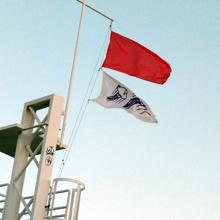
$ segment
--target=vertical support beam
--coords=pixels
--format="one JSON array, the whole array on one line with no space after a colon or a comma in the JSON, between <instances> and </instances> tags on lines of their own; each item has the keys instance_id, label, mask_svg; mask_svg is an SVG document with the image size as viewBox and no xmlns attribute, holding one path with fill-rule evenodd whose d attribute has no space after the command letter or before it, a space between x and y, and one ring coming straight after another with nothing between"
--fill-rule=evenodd
<instances>
[{"instance_id":1,"label":"vertical support beam","mask_svg":"<svg viewBox=\"0 0 220 220\"><path fill-rule=\"evenodd\" d=\"M23 187L25 175L25 171L21 176L17 181L18 182L14 182L14 180L21 171L25 165L28 159L28 153L26 150L25 146L30 143L30 138L32 131L31 129L21 133L18 139L17 144L14 163L11 178L10 184L8 190L6 202L5 210L3 218L5 220L10 220L14 219L14 220L18 219L19 213L20 202L20 198L19 194L22 194ZM22 125L25 127L29 127L33 126L34 122L34 120L33 116L30 112L26 107L24 107L22 119ZM15 188L15 185L13 184L16 184L17 191Z\"/></svg>"},{"instance_id":2,"label":"vertical support beam","mask_svg":"<svg viewBox=\"0 0 220 220\"><path fill-rule=\"evenodd\" d=\"M43 220L45 213L45 206L47 201L49 190L51 180L53 164L54 162L54 158L58 137L60 123L60 119L62 114L63 108L63 98L58 96L54 95L50 101L48 117L47 121L48 125L44 138L44 140L41 152L40 163L35 190L33 206L32 211L32 220Z\"/></svg>"}]
</instances>

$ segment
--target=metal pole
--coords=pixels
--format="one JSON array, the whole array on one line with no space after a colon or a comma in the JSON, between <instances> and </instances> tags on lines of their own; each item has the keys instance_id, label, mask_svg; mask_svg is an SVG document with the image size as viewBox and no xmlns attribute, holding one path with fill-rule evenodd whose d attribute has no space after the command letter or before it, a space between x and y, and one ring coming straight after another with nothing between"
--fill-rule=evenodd
<instances>
[{"instance_id":1,"label":"metal pole","mask_svg":"<svg viewBox=\"0 0 220 220\"><path fill-rule=\"evenodd\" d=\"M85 6L97 13L111 21L111 24L114 20L113 19L102 12L99 11L93 7L87 4L85 4ZM77 1L82 4L84 3L80 0L75 0Z\"/></svg>"},{"instance_id":2,"label":"metal pole","mask_svg":"<svg viewBox=\"0 0 220 220\"><path fill-rule=\"evenodd\" d=\"M80 37L83 20L85 8L86 0L83 0L81 11L79 26L78 25L78 30L75 47L73 61L72 66L71 73L68 86L66 102L65 108L63 121L61 135L61 145L63 142L64 134L66 126L67 117L68 113L69 105L71 94L72 89L73 81L75 75L75 71L77 58L80 41Z\"/></svg>"},{"instance_id":3,"label":"metal pole","mask_svg":"<svg viewBox=\"0 0 220 220\"><path fill-rule=\"evenodd\" d=\"M35 188L34 199L32 207L32 216L31 220L41 220L45 219L45 205L47 204L48 194L50 186L53 166L55 158L55 154L57 143L57 139L59 131L60 124L60 120L63 108L63 101L64 101L62 97L55 95L50 96L49 104L48 115L47 119L48 125L46 132L45 132L42 146L41 151L39 166Z\"/></svg>"},{"instance_id":4,"label":"metal pole","mask_svg":"<svg viewBox=\"0 0 220 220\"><path fill-rule=\"evenodd\" d=\"M85 7L87 7L100 15L110 20L112 26L113 21L114 21L113 19L102 12L99 11L93 7L87 4L86 3L87 0L77 0L78 2L82 4L80 19L79 23L77 36L75 46L73 61L72 66L70 78L68 86L65 109L61 133L61 144L63 143L65 128L66 130L66 124L68 112L70 99L71 95L72 87L75 74L75 70L77 58L80 41L80 37L83 20L84 15Z\"/></svg>"}]
</instances>

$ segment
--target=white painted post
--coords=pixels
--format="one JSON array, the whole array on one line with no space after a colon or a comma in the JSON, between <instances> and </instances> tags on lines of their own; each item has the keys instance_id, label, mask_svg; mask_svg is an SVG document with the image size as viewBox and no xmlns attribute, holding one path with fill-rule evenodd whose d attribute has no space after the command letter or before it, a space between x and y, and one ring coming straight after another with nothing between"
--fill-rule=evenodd
<instances>
[{"instance_id":1,"label":"white painted post","mask_svg":"<svg viewBox=\"0 0 220 220\"><path fill-rule=\"evenodd\" d=\"M17 144L14 162L11 178L10 184L8 190L6 201L5 209L3 219L6 220L12 220L18 219L20 203L20 198L19 193L21 196L22 192L25 175L25 171L20 177L17 182L14 182L14 180L23 168L25 165L28 159L28 151L27 153L25 146L30 143L29 142L29 138L31 134L32 130L28 130L21 133L18 139ZM22 125L25 127L30 127L34 124L34 119L32 115L25 106L23 112L22 121Z\"/></svg>"},{"instance_id":2,"label":"white painted post","mask_svg":"<svg viewBox=\"0 0 220 220\"><path fill-rule=\"evenodd\" d=\"M63 98L58 96L53 96L53 97L50 104L47 123L48 123L48 127L46 133L45 132L44 142L42 146L40 162L35 190L33 206L32 211L32 220L42 220L44 219L45 211L45 206L47 201L49 190L51 180L53 164L54 162L54 156L55 154L58 137L60 122L61 115L63 111Z\"/></svg>"}]
</instances>

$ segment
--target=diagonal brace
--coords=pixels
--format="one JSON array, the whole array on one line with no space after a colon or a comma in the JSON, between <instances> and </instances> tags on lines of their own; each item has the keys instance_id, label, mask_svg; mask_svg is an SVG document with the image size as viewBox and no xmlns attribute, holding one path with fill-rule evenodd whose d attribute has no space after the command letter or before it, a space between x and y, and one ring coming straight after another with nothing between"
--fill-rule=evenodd
<instances>
[{"instance_id":1,"label":"diagonal brace","mask_svg":"<svg viewBox=\"0 0 220 220\"><path fill-rule=\"evenodd\" d=\"M43 142L42 140L31 156L24 167L17 176L18 177L14 178L14 182L16 182L21 176L25 170L31 162L36 155L40 149Z\"/></svg>"}]
</instances>

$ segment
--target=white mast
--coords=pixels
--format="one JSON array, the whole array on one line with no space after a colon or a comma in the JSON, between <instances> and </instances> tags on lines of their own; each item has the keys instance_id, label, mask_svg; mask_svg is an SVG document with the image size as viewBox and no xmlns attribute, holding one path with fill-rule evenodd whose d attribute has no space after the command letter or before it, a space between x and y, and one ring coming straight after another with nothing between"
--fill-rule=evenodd
<instances>
[{"instance_id":1,"label":"white mast","mask_svg":"<svg viewBox=\"0 0 220 220\"><path fill-rule=\"evenodd\" d=\"M63 142L64 134L66 126L67 117L69 108L69 104L72 90L73 82L75 76L75 72L77 59L78 52L80 44L80 37L82 26L84 15L86 0L83 0L81 11L80 19L78 28L76 41L74 53L72 65L70 77L68 84L68 88L67 93L66 102L64 114L62 129L61 134L61 143Z\"/></svg>"},{"instance_id":2,"label":"white mast","mask_svg":"<svg viewBox=\"0 0 220 220\"><path fill-rule=\"evenodd\" d=\"M80 19L78 28L76 41L75 46L73 59L70 77L68 84L68 88L67 93L66 102L64 114L62 129L61 134L61 143L63 143L64 135L66 127L67 115L68 117L69 103L70 101L73 84L73 82L76 72L75 74L77 60L78 52L80 44L80 38L83 21L85 11L85 7L87 7L100 15L110 20L111 23L111 25L114 20L102 12L99 11L93 7L87 4L86 3L87 0L82 0L84 1L78 0L76 0L82 4Z\"/></svg>"}]
</instances>

